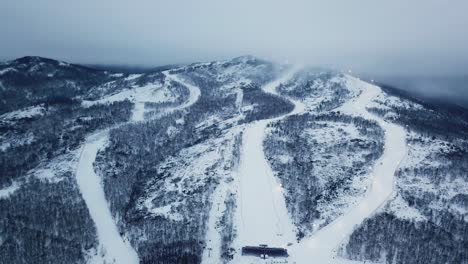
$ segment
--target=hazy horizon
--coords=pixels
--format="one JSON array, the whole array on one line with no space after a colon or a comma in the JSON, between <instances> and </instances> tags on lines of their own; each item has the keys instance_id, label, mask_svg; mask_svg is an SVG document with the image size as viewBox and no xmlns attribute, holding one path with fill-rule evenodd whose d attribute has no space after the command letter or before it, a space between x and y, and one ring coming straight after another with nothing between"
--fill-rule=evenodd
<instances>
[{"instance_id":1,"label":"hazy horizon","mask_svg":"<svg viewBox=\"0 0 468 264\"><path fill-rule=\"evenodd\" d=\"M278 61L286 60L320 66L377 74L437 75L456 74L465 74L468 63L468 16L464 13L468 8L468 2L460 0L449 1L427 0L380 2L368 0L342 2L337 0L325 1L248 1L222 2L214 0L205 0L194 2L182 2L142 1L137 4L124 1L91 1L67 2L56 0L31 1L5 1L0 4L0 21L5 27L0 28L2 39L0 58L7 60L28 55L35 55L84 64L110 64L140 66L153 66L225 59L248 54Z\"/></svg>"},{"instance_id":2,"label":"hazy horizon","mask_svg":"<svg viewBox=\"0 0 468 264\"><path fill-rule=\"evenodd\" d=\"M5 26L0 28L1 44L0 59L9 60L28 55L46 57L79 64L142 67L155 67L164 65L223 60L247 54L275 61L288 61L344 71L352 70L354 75L368 77L433 97L449 98L468 106L468 85L464 81L468 75L468 17L466 13L468 2L460 0L447 1L427 0L379 2L371 0L347 1L330 0L300 1L228 1L206 0L185 2L177 1L170 2L143 0L136 4L121 0L113 1L94 1L88 0L69 2L57 0L25 1L21 0L0 2L0 22ZM442 79L453 76L455 80L427 82L432 78ZM402 82L401 77L413 78Z\"/></svg>"}]
</instances>

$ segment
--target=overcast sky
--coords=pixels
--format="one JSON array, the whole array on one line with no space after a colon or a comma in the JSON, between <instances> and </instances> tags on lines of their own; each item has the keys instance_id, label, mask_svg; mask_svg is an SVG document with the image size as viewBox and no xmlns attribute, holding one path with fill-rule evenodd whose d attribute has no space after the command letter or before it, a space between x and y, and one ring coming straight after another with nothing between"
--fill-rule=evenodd
<instances>
[{"instance_id":1,"label":"overcast sky","mask_svg":"<svg viewBox=\"0 0 468 264\"><path fill-rule=\"evenodd\" d=\"M466 73L468 68L468 0L323 0L319 1L267 0L177 0L159 1L83 0L75 1L53 0L0 0L0 59L10 59L26 55L36 55L56 58L79 63L90 63L156 65L214 60L249 54L282 60L298 61L320 66L330 66L374 73L409 73L413 74Z\"/></svg>"}]
</instances>

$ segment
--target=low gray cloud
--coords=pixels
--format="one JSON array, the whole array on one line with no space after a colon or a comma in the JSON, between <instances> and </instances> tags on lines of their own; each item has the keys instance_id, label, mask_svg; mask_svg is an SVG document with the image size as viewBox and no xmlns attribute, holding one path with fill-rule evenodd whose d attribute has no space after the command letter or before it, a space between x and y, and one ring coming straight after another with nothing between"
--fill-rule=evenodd
<instances>
[{"instance_id":1,"label":"low gray cloud","mask_svg":"<svg viewBox=\"0 0 468 264\"><path fill-rule=\"evenodd\" d=\"M281 60L287 60L351 70L374 74L463 74L468 66L468 15L468 1L462 0L399 0L387 1L365 0L346 1L342 0L298 1L253 0L209 0L191 1L185 0L163 1L82 0L78 1L48 0L27 1L23 0L5 0L0 3L0 57L6 59L27 55L37 55L57 58L80 63L103 63L155 65L213 60L248 54Z\"/></svg>"}]
</instances>

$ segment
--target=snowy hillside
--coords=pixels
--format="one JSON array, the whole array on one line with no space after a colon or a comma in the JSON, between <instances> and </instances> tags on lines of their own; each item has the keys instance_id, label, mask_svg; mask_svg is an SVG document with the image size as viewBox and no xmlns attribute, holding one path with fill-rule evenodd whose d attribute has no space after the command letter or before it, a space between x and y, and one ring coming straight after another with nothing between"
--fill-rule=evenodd
<instances>
[{"instance_id":1,"label":"snowy hillside","mask_svg":"<svg viewBox=\"0 0 468 264\"><path fill-rule=\"evenodd\" d=\"M230 60L193 64L139 74L113 73L38 57L27 57L0 64L0 210L0 263L266 263L410 263L468 263L468 177L468 113L459 109L439 108L408 98L385 87L381 88L340 72L274 63L250 56L243 56Z\"/></svg>"}]
</instances>

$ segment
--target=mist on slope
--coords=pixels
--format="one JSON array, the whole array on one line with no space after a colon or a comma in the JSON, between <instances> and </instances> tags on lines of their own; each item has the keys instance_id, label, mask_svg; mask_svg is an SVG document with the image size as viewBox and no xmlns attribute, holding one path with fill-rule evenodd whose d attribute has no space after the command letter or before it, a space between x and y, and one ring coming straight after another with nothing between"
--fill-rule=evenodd
<instances>
[{"instance_id":1,"label":"mist on slope","mask_svg":"<svg viewBox=\"0 0 468 264\"><path fill-rule=\"evenodd\" d=\"M268 0L250 1L246 0L232 1L205 0L197 1L176 1L142 0L137 4L122 0L112 0L97 1L87 0L70 2L57 0L21 1L1 1L0 6L0 23L7 26L0 27L0 59L7 60L28 55L35 55L84 64L129 65L135 70L139 71L156 66L218 60L249 54L282 62L287 61L362 73L404 88L416 91L430 97L453 98L459 100L467 94L464 78L451 76L467 76L468 60L468 17L466 13L468 2L463 0L444 1L438 0L398 0L385 2L369 0L350 1L328 0L294 0L290 1Z\"/></svg>"}]
</instances>

